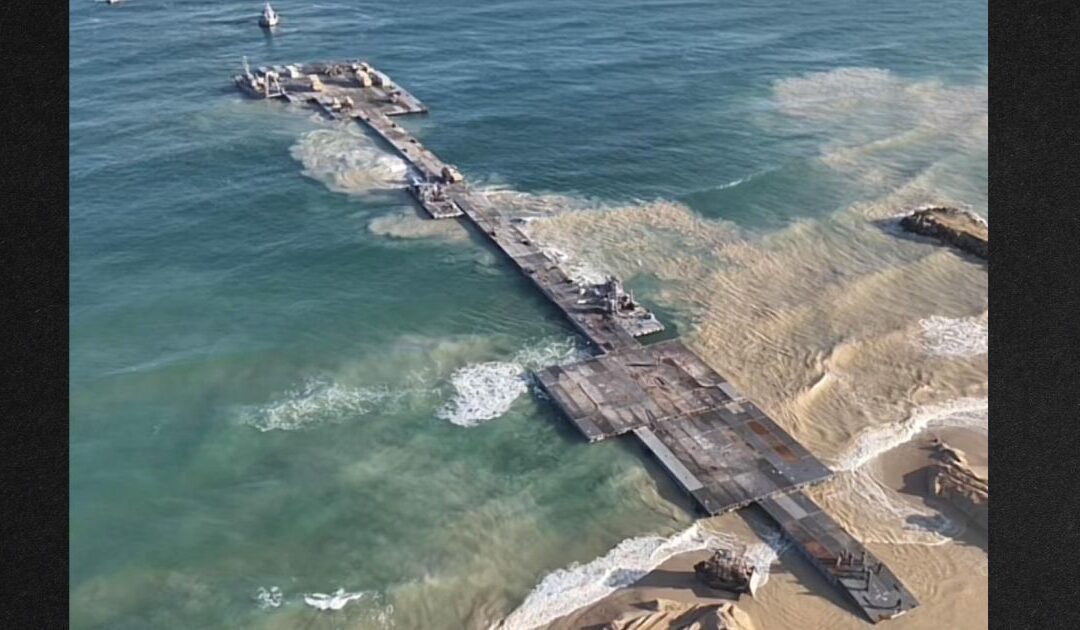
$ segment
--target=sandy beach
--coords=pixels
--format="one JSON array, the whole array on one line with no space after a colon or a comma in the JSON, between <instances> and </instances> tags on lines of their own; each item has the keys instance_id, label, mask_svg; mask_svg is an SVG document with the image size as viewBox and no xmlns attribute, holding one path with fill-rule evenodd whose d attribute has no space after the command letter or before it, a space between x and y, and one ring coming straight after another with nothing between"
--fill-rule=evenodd
<instances>
[{"instance_id":1,"label":"sandy beach","mask_svg":"<svg viewBox=\"0 0 1080 630\"><path fill-rule=\"evenodd\" d=\"M898 573L920 600L920 606L909 614L886 622L888 628L984 628L988 624L987 607L986 534L964 521L964 516L951 506L930 496L927 485L926 469L933 464L931 442L934 436L965 451L973 469L988 473L987 440L983 433L962 429L944 429L927 433L880 456L874 472L890 489L910 498L948 519L951 525L947 539L939 544L897 543L868 543L869 548ZM601 600L555 620L547 627L553 630L600 627L622 616L636 614L658 599L707 606L733 601L744 622L736 626L785 630L864 628L868 625L859 614L793 547L782 552L771 568L769 581L754 597L713 590L700 583L694 576L693 565L709 556L708 551L697 551L673 556L631 586L621 588ZM703 527L731 533L746 541L754 538L753 524L760 519L751 511L702 520ZM815 498L829 504L828 483L810 492ZM840 513L843 524L850 525L859 514ZM861 529L881 527L864 518Z\"/></svg>"}]
</instances>

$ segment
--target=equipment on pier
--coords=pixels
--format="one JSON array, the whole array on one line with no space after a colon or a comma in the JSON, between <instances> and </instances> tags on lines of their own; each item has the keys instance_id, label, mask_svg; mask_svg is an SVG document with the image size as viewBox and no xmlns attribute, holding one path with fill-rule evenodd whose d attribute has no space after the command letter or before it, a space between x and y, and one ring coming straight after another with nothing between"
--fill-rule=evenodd
<instances>
[{"instance_id":1,"label":"equipment on pier","mask_svg":"<svg viewBox=\"0 0 1080 630\"><path fill-rule=\"evenodd\" d=\"M593 293L601 299L604 311L609 315L620 316L625 316L633 313L641 308L634 299L632 292L627 293L619 280L613 276L607 276L606 281L599 285L595 285Z\"/></svg>"},{"instance_id":2,"label":"equipment on pier","mask_svg":"<svg viewBox=\"0 0 1080 630\"><path fill-rule=\"evenodd\" d=\"M416 198L422 202L436 201L437 202L446 200L445 190L442 184L435 182L428 182L413 175L410 182L410 189Z\"/></svg>"},{"instance_id":3,"label":"equipment on pier","mask_svg":"<svg viewBox=\"0 0 1080 630\"><path fill-rule=\"evenodd\" d=\"M457 183L463 181L463 177L457 169L450 165L446 165L442 168L441 175L445 183Z\"/></svg>"},{"instance_id":4,"label":"equipment on pier","mask_svg":"<svg viewBox=\"0 0 1080 630\"><path fill-rule=\"evenodd\" d=\"M271 28L277 26L280 21L280 15L274 11L269 2L268 1L265 5L259 20L259 25L264 28Z\"/></svg>"}]
</instances>

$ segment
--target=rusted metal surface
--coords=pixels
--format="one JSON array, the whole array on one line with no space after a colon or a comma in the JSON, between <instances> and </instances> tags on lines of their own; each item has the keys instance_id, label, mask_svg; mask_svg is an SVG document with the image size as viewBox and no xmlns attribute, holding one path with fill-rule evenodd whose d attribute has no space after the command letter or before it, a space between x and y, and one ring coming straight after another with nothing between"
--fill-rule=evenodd
<instances>
[{"instance_id":1,"label":"rusted metal surface","mask_svg":"<svg viewBox=\"0 0 1080 630\"><path fill-rule=\"evenodd\" d=\"M804 494L797 492L760 500L759 504L799 546L814 565L833 583L841 588L870 621L875 623L903 614L917 606L916 598L887 567Z\"/></svg>"}]
</instances>

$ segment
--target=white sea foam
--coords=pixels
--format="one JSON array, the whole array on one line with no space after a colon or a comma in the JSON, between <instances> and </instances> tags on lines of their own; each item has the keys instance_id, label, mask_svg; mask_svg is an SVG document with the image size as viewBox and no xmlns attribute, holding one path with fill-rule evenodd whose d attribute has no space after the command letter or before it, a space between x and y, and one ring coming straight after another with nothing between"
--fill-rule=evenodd
<instances>
[{"instance_id":1,"label":"white sea foam","mask_svg":"<svg viewBox=\"0 0 1080 630\"><path fill-rule=\"evenodd\" d=\"M977 356L988 352L988 323L981 318L950 318L938 316L934 316L919 321L922 331L923 348L930 354L939 356L960 357Z\"/></svg>"},{"instance_id":2,"label":"white sea foam","mask_svg":"<svg viewBox=\"0 0 1080 630\"><path fill-rule=\"evenodd\" d=\"M932 545L945 544L962 532L964 524L955 522L936 511L917 504L913 499L907 499L876 478L873 468L867 465L883 454L911 441L927 430L947 428L962 428L983 432L988 431L988 399L964 398L947 403L919 408L902 421L865 430L856 437L834 468L837 473L828 485L822 489L830 498L850 507L844 509L859 514L858 523L867 529L858 531L859 536L866 541L894 544L911 544Z\"/></svg>"},{"instance_id":3,"label":"white sea foam","mask_svg":"<svg viewBox=\"0 0 1080 630\"><path fill-rule=\"evenodd\" d=\"M858 532L863 541L896 544L938 545L947 543L965 529L965 524L955 522L935 510L916 504L914 499L907 499L878 480L870 469L862 468L852 471L842 471L834 478L829 487L829 492L842 498L843 502L851 506L850 510L859 515L858 522L866 524L867 530Z\"/></svg>"},{"instance_id":4,"label":"white sea foam","mask_svg":"<svg viewBox=\"0 0 1080 630\"><path fill-rule=\"evenodd\" d=\"M306 381L299 389L287 392L282 398L264 405L247 407L241 410L241 422L264 432L276 430L289 431L301 429L327 422L338 422L351 415L361 415L370 412L378 402L397 395L387 389L350 388L328 379L313 378Z\"/></svg>"},{"instance_id":5,"label":"white sea foam","mask_svg":"<svg viewBox=\"0 0 1080 630\"><path fill-rule=\"evenodd\" d=\"M498 626L504 630L525 630L542 626L565 614L598 601L619 588L631 585L668 559L676 555L697 550L724 548L736 549L741 545L733 534L709 532L696 523L671 537L649 536L626 539L606 554L585 564L574 564L550 573L532 590L523 603Z\"/></svg>"},{"instance_id":6,"label":"white sea foam","mask_svg":"<svg viewBox=\"0 0 1080 630\"><path fill-rule=\"evenodd\" d=\"M910 441L917 436L928 429L957 427L970 429L984 432L988 431L988 399L965 398L956 400L946 404L930 406L918 409L904 420L888 425L873 427L860 433L835 467L838 471L854 471L884 453Z\"/></svg>"},{"instance_id":7,"label":"white sea foam","mask_svg":"<svg viewBox=\"0 0 1080 630\"><path fill-rule=\"evenodd\" d=\"M771 172L775 170L774 168L767 168L736 179L724 184L717 186L715 190L723 190L735 187L748 182L760 176Z\"/></svg>"},{"instance_id":8,"label":"white sea foam","mask_svg":"<svg viewBox=\"0 0 1080 630\"><path fill-rule=\"evenodd\" d=\"M527 370L533 370L555 365L563 365L587 358L588 353L575 343L573 337L559 340L551 340L538 344L527 346L515 355L513 361Z\"/></svg>"},{"instance_id":9,"label":"white sea foam","mask_svg":"<svg viewBox=\"0 0 1080 630\"><path fill-rule=\"evenodd\" d=\"M456 393L452 400L442 407L437 413L438 417L445 419L456 425L467 427L475 426L500 416L510 409L515 400L527 390L527 383L520 365L515 363L495 362L488 362L466 366L456 371L450 379Z\"/></svg>"},{"instance_id":10,"label":"white sea foam","mask_svg":"<svg viewBox=\"0 0 1080 630\"><path fill-rule=\"evenodd\" d=\"M605 283L609 274L605 273L595 265L589 262L573 258L561 249L553 247L547 247L542 249L546 256L556 263L571 280L580 285L593 285Z\"/></svg>"},{"instance_id":11,"label":"white sea foam","mask_svg":"<svg viewBox=\"0 0 1080 630\"><path fill-rule=\"evenodd\" d=\"M493 361L469 365L456 370L450 378L455 392L454 396L437 412L437 416L459 426L472 427L499 417L508 411L516 400L528 390L530 370L575 360L584 356L571 339L523 348L509 362Z\"/></svg>"},{"instance_id":12,"label":"white sea foam","mask_svg":"<svg viewBox=\"0 0 1080 630\"><path fill-rule=\"evenodd\" d=\"M303 164L303 174L323 183L332 190L350 194L364 194L375 190L396 188L404 185L408 168L402 159L378 147L372 139L350 126L330 129L316 129L301 136L291 149L292 156Z\"/></svg>"},{"instance_id":13,"label":"white sea foam","mask_svg":"<svg viewBox=\"0 0 1080 630\"><path fill-rule=\"evenodd\" d=\"M342 609L352 601L363 599L370 594L363 591L350 593L340 588L332 594L315 593L311 594L305 594L304 599L305 603L314 608L324 611L332 610L336 611Z\"/></svg>"},{"instance_id":14,"label":"white sea foam","mask_svg":"<svg viewBox=\"0 0 1080 630\"><path fill-rule=\"evenodd\" d=\"M754 568L756 588L760 588L767 582L770 575L772 565L793 543L777 529L771 529L763 535L764 541L749 545L744 551L743 556Z\"/></svg>"},{"instance_id":15,"label":"white sea foam","mask_svg":"<svg viewBox=\"0 0 1080 630\"><path fill-rule=\"evenodd\" d=\"M254 596L259 608L264 609L277 608L281 606L283 602L283 595L279 587L273 586L268 589L260 587Z\"/></svg>"}]
</instances>

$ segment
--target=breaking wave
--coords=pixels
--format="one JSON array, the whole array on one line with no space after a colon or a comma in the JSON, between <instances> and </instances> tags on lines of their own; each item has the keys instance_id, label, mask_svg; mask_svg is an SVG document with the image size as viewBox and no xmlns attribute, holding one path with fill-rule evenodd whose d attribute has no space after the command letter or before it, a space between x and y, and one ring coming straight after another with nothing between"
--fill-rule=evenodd
<instances>
[{"instance_id":1,"label":"breaking wave","mask_svg":"<svg viewBox=\"0 0 1080 630\"><path fill-rule=\"evenodd\" d=\"M388 628L394 625L393 620L394 608L392 604L384 603L384 597L380 592L368 591L348 592L343 588L339 588L332 594L318 593L305 594L303 598L307 605L319 611L338 611L350 606L350 621L356 624L355 627L370 628ZM360 610L352 611L359 606Z\"/></svg>"},{"instance_id":2,"label":"breaking wave","mask_svg":"<svg viewBox=\"0 0 1080 630\"><path fill-rule=\"evenodd\" d=\"M857 520L846 519L863 541L897 544L939 545L947 543L965 530L966 524L953 521L937 511L918 504L915 500L905 498L878 479L871 463L883 454L909 442L929 429L960 428L983 432L987 431L988 399L961 399L949 403L921 408L904 420L893 424L871 428L858 435L835 468L837 474L828 484L820 489L824 499L837 508L841 515L858 515Z\"/></svg>"},{"instance_id":3,"label":"breaking wave","mask_svg":"<svg viewBox=\"0 0 1080 630\"><path fill-rule=\"evenodd\" d=\"M554 247L541 248L545 255L559 265L569 278L579 285L590 285L601 284L607 281L608 274L592 263L573 258L561 249Z\"/></svg>"},{"instance_id":4,"label":"breaking wave","mask_svg":"<svg viewBox=\"0 0 1080 630\"><path fill-rule=\"evenodd\" d=\"M594 603L618 589L632 585L672 557L688 552L727 549L738 552L755 568L754 587L759 588L768 581L772 564L792 545L778 529L765 532L765 540L747 546L731 533L706 530L698 521L688 528L669 537L648 536L625 539L606 554L585 564L574 564L550 573L531 591L522 604L496 627L505 630L524 630L542 626L564 615Z\"/></svg>"},{"instance_id":5,"label":"breaking wave","mask_svg":"<svg viewBox=\"0 0 1080 630\"><path fill-rule=\"evenodd\" d=\"M369 594L363 591L352 593L348 593L342 588L340 588L332 594L314 593L305 595L304 600L307 605L322 611L333 610L341 610L352 601L361 599Z\"/></svg>"},{"instance_id":6,"label":"breaking wave","mask_svg":"<svg viewBox=\"0 0 1080 630\"><path fill-rule=\"evenodd\" d=\"M339 126L331 129L318 129L305 133L290 149L291 155L303 165L303 174L324 184L333 191L349 194L362 195L374 191L402 187L406 182L408 167L403 160L377 146L375 142L354 126Z\"/></svg>"},{"instance_id":7,"label":"breaking wave","mask_svg":"<svg viewBox=\"0 0 1080 630\"><path fill-rule=\"evenodd\" d=\"M836 516L858 515L858 521L850 524L861 541L893 544L941 545L947 543L963 532L967 525L953 521L937 511L918 504L915 499L907 499L889 487L877 478L872 470L863 468L838 473L823 492L833 501L839 501L844 505Z\"/></svg>"},{"instance_id":8,"label":"breaking wave","mask_svg":"<svg viewBox=\"0 0 1080 630\"><path fill-rule=\"evenodd\" d=\"M283 595L279 587L273 586L268 589L260 587L255 595L255 599L259 608L264 609L277 608L281 606L283 602Z\"/></svg>"},{"instance_id":9,"label":"breaking wave","mask_svg":"<svg viewBox=\"0 0 1080 630\"><path fill-rule=\"evenodd\" d=\"M786 551L792 546L792 542L777 529L772 529L765 533L763 542L754 543L747 547L743 553L744 558L754 567L754 582L757 589L767 582L770 575L772 564Z\"/></svg>"},{"instance_id":10,"label":"breaking wave","mask_svg":"<svg viewBox=\"0 0 1080 630\"><path fill-rule=\"evenodd\" d=\"M988 352L988 326L985 320L978 318L964 318L956 319L938 316L934 316L919 321L922 331L923 346L929 354L940 356L957 357L977 356Z\"/></svg>"},{"instance_id":11,"label":"breaking wave","mask_svg":"<svg viewBox=\"0 0 1080 630\"><path fill-rule=\"evenodd\" d=\"M498 417L508 411L516 399L527 390L527 381L522 367L516 363L494 362L488 362L464 367L458 370L450 378L456 393L453 399L437 412L437 416L459 426L470 427Z\"/></svg>"},{"instance_id":12,"label":"breaking wave","mask_svg":"<svg viewBox=\"0 0 1080 630\"><path fill-rule=\"evenodd\" d=\"M822 162L837 170L850 172L870 184L894 183L905 173L903 163L913 156L935 156L947 150L985 151L988 125L987 85L949 85L937 80L908 79L883 68L847 67L778 80L773 86L773 96L778 110L787 117L781 124L802 126L815 131L826 130L832 140L822 148Z\"/></svg>"},{"instance_id":13,"label":"breaking wave","mask_svg":"<svg viewBox=\"0 0 1080 630\"><path fill-rule=\"evenodd\" d=\"M839 471L852 471L858 469L882 454L910 441L926 430L938 428L963 428L984 432L988 432L988 399L958 399L949 403L921 408L904 420L890 425L873 427L860 433L834 468Z\"/></svg>"},{"instance_id":14,"label":"breaking wave","mask_svg":"<svg viewBox=\"0 0 1080 630\"><path fill-rule=\"evenodd\" d=\"M508 411L519 397L527 391L530 379L529 372L539 368L578 360L587 356L571 339L529 347L519 351L509 362L495 361L472 364L458 369L451 376L450 381L455 393L451 399L437 412L437 416L459 426L472 427L499 417Z\"/></svg>"},{"instance_id":15,"label":"breaking wave","mask_svg":"<svg viewBox=\"0 0 1080 630\"><path fill-rule=\"evenodd\" d=\"M264 405L247 407L241 410L240 418L242 423L264 432L277 430L284 431L293 431L324 423L340 422L347 417L369 413L380 402L395 398L400 394L387 389L350 388L328 379L313 378L307 380L300 388L287 392L283 398Z\"/></svg>"},{"instance_id":16,"label":"breaking wave","mask_svg":"<svg viewBox=\"0 0 1080 630\"><path fill-rule=\"evenodd\" d=\"M741 546L737 538L729 533L707 531L697 523L668 538L658 536L635 537L624 540L606 554L585 564L573 564L566 568L551 572L531 591L522 604L497 626L503 630L526 630L547 624L561 616L596 602L619 588L631 585L670 558L686 552L724 548L735 549Z\"/></svg>"}]
</instances>

